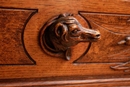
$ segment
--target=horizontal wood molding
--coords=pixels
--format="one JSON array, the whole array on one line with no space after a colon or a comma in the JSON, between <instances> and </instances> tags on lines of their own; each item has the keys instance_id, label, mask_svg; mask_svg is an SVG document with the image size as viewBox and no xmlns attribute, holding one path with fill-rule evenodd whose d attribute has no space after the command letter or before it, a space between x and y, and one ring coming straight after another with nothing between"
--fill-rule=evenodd
<instances>
[{"instance_id":1,"label":"horizontal wood molding","mask_svg":"<svg viewBox=\"0 0 130 87\"><path fill-rule=\"evenodd\" d=\"M82 87L83 85L83 87L89 85L87 86L92 86L97 87L97 85L100 85L100 87L104 87L102 86L108 87L113 86L111 85L118 86L122 84L120 83L126 82L122 85L125 86L129 86L130 84L130 78L127 76L114 76L106 77L105 75L103 79L103 76L94 76L96 77L90 76L76 76L78 77L74 76L76 77L58 77L42 78L36 78L30 79L32 78L26 79L6 79L0 80L0 86L31 86L29 85L34 86L53 86L60 87L64 86L62 87L66 86L68 87L73 86L71 87L75 86L74 87L76 86L77 87L76 85L81 85L79 86L78 87ZM120 84L117 84L118 83Z\"/></svg>"}]
</instances>

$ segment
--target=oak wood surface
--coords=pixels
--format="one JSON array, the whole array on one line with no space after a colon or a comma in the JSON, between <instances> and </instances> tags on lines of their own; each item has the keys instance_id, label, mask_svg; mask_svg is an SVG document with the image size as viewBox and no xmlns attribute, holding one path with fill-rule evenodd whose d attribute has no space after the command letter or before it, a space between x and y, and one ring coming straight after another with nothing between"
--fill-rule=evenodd
<instances>
[{"instance_id":1,"label":"oak wood surface","mask_svg":"<svg viewBox=\"0 0 130 87\"><path fill-rule=\"evenodd\" d=\"M125 79L128 75L130 74L129 70L123 71L117 71L110 68L110 66L116 65L125 62L129 61L129 55L127 52L129 51L129 46L123 45L118 46L116 43L118 43L118 41L122 40L126 37L125 36L129 35L129 23L126 25L124 21L128 22L130 11L130 5L129 7L130 1L128 0L78 0L32 0L0 0L0 8L8 9L11 11L15 11L15 9L19 9L23 10L24 9L28 10L31 9L35 9L39 11L33 15L27 23L25 27L26 28L22 28L23 30L21 38L23 38L23 42L22 46L25 46L25 49L36 64L28 65L26 62L24 65L20 64L21 65L15 65L11 64L9 65L5 61L4 65L0 65L0 79L4 81L5 82L0 82L2 87L2 85L6 86L6 84L8 85L17 86L28 86L32 84L33 86L40 84L39 87L40 86L45 84L41 82L35 81L39 83L33 84L32 82L34 81L28 80L31 82L27 82L27 85L25 85L21 83L25 81L21 81L17 83L17 79L24 78L24 79L28 78L31 79L40 78L44 78L48 77L52 79L55 77L63 77L61 76L73 78L73 75L77 79L73 81L73 85L71 85L71 81L70 81L66 79L67 82L64 85L64 81L62 82L64 86L60 86L63 87L84 87L88 86L95 87L106 87L108 84L108 87L117 86L126 86L126 87L130 85L129 78ZM39 44L39 34L41 29L46 22L48 20L52 17L53 17L62 13L67 13L65 12L74 14L74 15L80 22L84 27L90 28L89 25L79 13L83 12L86 19L91 17L95 20L97 20L93 18L99 18L99 26L94 25L94 23L91 23L92 28L99 29L103 38L97 42L91 44L89 56L91 57L92 56L96 60L87 60L87 57L85 56L81 58L80 57L83 53L88 47L90 43L81 43L73 47L72 48L72 57L70 61L67 61L62 58L54 57L47 55L41 48ZM108 27L109 21L108 22L109 18L112 24L109 28L117 32L117 31L121 33L126 33L126 35L114 35L98 27L101 26L102 28L102 25ZM112 56L111 53L110 56L107 61L105 60L107 53L111 52L111 49L113 54L115 49L117 53L122 50L126 51L122 54ZM92 83L87 83L86 79L85 81L86 76L91 76L96 79L95 83L91 84ZM118 57L124 55L128 56L128 57L124 59L120 59L118 62L116 57ZM108 14L113 16L100 16L99 13ZM103 78L100 83L96 78L96 76L100 76L100 78ZM12 41L10 49L14 51L13 46L14 46L13 41ZM85 76L84 80L80 80L82 79L75 76L81 76ZM95 16L87 15L85 14L87 13L93 13L94 15ZM121 15L123 15L123 17L124 18L115 16L116 14ZM99 47L105 45L109 47L107 51L105 47ZM114 43L114 47L112 49L110 42ZM110 76L111 78L110 83L109 81L106 76ZM46 83L55 87L53 83L48 83L50 80ZM5 28L5 33L6 31L8 36L11 33L6 30ZM9 59L11 55L8 53L6 55ZM105 57L102 57L102 53L106 53ZM112 62L108 60L112 58L115 57ZM19 54L14 52L16 56L15 57L19 56ZM97 51L98 56L90 53L96 53ZM115 18L120 18L121 21L114 19ZM54 81L59 81L63 78L59 78L61 79L57 79ZM119 76L119 78L118 79L114 78L115 76ZM94 80L88 79L88 82L90 82ZM116 26L117 24L122 25L117 27ZM9 48L9 45L4 44L4 46L8 46ZM0 52L3 52L2 48L1 50L0 48ZM80 58L76 63L75 61L79 58ZM121 81L122 79L123 77L124 79L122 82ZM11 79L11 81L10 81L6 79ZM118 81L121 83L118 84L117 85ZM106 79L107 83L104 82ZM102 24L102 20L103 22L105 24ZM19 48L19 50L21 50L22 51L23 50ZM7 84L5 80L9 81L7 82ZM60 84L60 81L59 83L56 84ZM22 17L25 18L25 16ZM18 25L18 23L15 24ZM117 30L119 29L120 31ZM79 83L81 82L82 84Z\"/></svg>"}]
</instances>

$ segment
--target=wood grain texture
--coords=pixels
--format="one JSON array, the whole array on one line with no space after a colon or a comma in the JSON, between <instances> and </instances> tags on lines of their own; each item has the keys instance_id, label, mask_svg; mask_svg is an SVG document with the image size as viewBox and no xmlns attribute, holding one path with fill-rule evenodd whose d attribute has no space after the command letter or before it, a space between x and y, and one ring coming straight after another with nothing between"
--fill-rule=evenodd
<instances>
[{"instance_id":1,"label":"wood grain texture","mask_svg":"<svg viewBox=\"0 0 130 87\"><path fill-rule=\"evenodd\" d=\"M78 62L86 63L84 62L91 63L112 63L121 62L125 62L130 60L130 56L128 52L130 48L129 49L129 45L123 44L125 45L119 45L118 42L125 39L129 34L130 25L128 21L130 17L130 15L119 14L115 14L99 13L94 13L80 12L80 13L90 24L93 29L98 29L101 33L101 40L96 43L92 43L92 44L88 53L82 58L77 61Z\"/></svg>"},{"instance_id":2,"label":"wood grain texture","mask_svg":"<svg viewBox=\"0 0 130 87\"><path fill-rule=\"evenodd\" d=\"M24 47L23 41L22 37L23 39L23 32L25 27L27 23L31 17L35 12L37 10L33 10L17 9L1 8L0 9L0 38L0 65L7 65L11 64L15 65L22 64L34 64L34 62L31 58L26 51Z\"/></svg>"},{"instance_id":3,"label":"wood grain texture","mask_svg":"<svg viewBox=\"0 0 130 87\"><path fill-rule=\"evenodd\" d=\"M75 16L80 22L84 27L89 27L88 25L79 14L78 12L93 12L97 15L97 11L98 13L117 14L122 14L129 15L130 13L130 8L129 4L130 4L129 0L93 0L78 0L80 1L74 0L54 0L56 1L50 0L45 1L43 0L11 0L0 0L0 5L1 7L16 8L37 9L38 9L38 13L33 16L28 22L25 28L23 35L23 41L25 45L25 47L29 55L36 61L36 65L29 65L11 66L13 65L5 66L0 66L0 79L4 81L0 83L2 84L2 86L10 85L15 86L27 86L34 84L34 86L54 86L61 87L65 86L72 87L84 87L88 86L95 87L101 87L124 86L128 87L130 83L129 79L129 72L119 71L117 71L113 70L109 67L120 63L114 63L116 62L120 62L130 60L128 59L115 61L116 59L110 64L106 62L109 62L109 60L105 61L103 59L105 58L100 57L101 60L99 65L99 60L96 59L96 55L95 58L97 63L83 63L81 64L73 63L76 59L80 57L84 51L88 48L88 43L81 43L73 47L72 52L72 57L70 61L65 61L57 57L51 57L48 55L44 53L39 44L39 34L42 27L46 22L48 20L56 15L60 15L59 14L68 12L69 13L73 13ZM106 46L107 44L111 47L110 42L114 42L114 44L123 39L124 39L125 36L121 35L117 36L112 34L111 32L107 33L105 29L101 28L100 28L93 23L90 24L95 28L99 29L102 34L105 35L100 41L103 41L102 44L104 47L101 48L105 49L104 42ZM114 50L120 50L120 51L124 50L124 49L129 51L128 47L124 46L120 46L118 47L116 46L111 49L114 54ZM64 81L58 81L64 79L62 78L58 79L60 80L53 79L57 77L62 77L62 76L71 78L72 79L69 83L68 79L65 79L66 83L66 85ZM95 50L98 54L103 55L99 53L98 52L98 47L96 48L97 44L100 44L100 42L96 42L98 43L93 43L91 44L95 47L90 47ZM60 82L56 84L52 83L54 82L51 83L52 78L53 80ZM104 21L108 18L102 17L101 18L106 18L101 20L105 23L108 23L108 21ZM123 26L124 26L121 21L122 26L121 26L114 28L115 30L119 29ZM102 80L102 82L98 81L99 79L95 76L100 76ZM106 79L110 78L106 76L110 76L111 80L112 81L106 80L109 81L105 83ZM94 81L91 78L95 79L95 83L91 83L85 84L85 83ZM41 80L37 83L35 83L37 79L35 78L39 78ZM51 78L47 81L47 79L46 79L42 81L41 82L42 78L47 78ZM25 81L17 80L20 78L24 78ZM81 81L80 75L85 77ZM104 52L102 49L102 53L107 53L111 52L112 51ZM88 76L92 76L87 81L86 80ZM129 33L122 29L121 32ZM34 80L29 80L27 83L27 78L32 79ZM114 76L119 76L119 78L114 78ZM118 22L118 20L114 20L114 22ZM129 30L128 25L126 29ZM75 84L71 84L71 81L74 83ZM25 19L28 16L24 16ZM128 79L125 79L125 77L128 77ZM103 63L102 64L103 61L107 63ZM96 17L96 18L100 18L100 17ZM114 19L112 18L110 17L110 19ZM124 17L122 18L126 18L128 17ZM73 77L77 77L77 79L75 78ZM44 83L46 81L48 83ZM119 55L116 56L120 56L120 53ZM112 48L107 48L110 49ZM112 56L114 55L109 55ZM84 60L87 61L89 60Z\"/></svg>"}]
</instances>

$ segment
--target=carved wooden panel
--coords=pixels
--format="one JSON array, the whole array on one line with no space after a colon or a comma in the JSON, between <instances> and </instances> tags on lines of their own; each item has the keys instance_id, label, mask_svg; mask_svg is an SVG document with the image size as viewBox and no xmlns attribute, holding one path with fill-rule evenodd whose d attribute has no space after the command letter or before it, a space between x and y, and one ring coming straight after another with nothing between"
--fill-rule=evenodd
<instances>
[{"instance_id":1,"label":"carved wooden panel","mask_svg":"<svg viewBox=\"0 0 130 87\"><path fill-rule=\"evenodd\" d=\"M85 18L91 28L100 30L101 36L101 40L96 43L91 43L89 50L87 49L85 50L87 50L86 54L83 55L79 57L80 58L73 62L76 63L120 63L118 64L113 65L115 66L110 66L110 68L117 70L122 70L129 71L130 67L129 63L130 59L130 55L129 53L130 49L129 47L129 43L130 29L129 31L130 25L130 15L118 14L103 13L99 13L83 12L82 11L78 13L84 18Z\"/></svg>"},{"instance_id":2,"label":"carved wooden panel","mask_svg":"<svg viewBox=\"0 0 130 87\"><path fill-rule=\"evenodd\" d=\"M122 86L126 86L126 87L130 85L130 78L129 74L130 64L129 50L130 34L129 24L130 12L129 0L68 0L32 0L0 0L0 40L1 38L0 45L1 45L0 50L0 86L40 86L51 87L49 86L56 87L87 87L85 86L92 87L98 87L105 86L103 87ZM98 30L101 34L101 39L96 42L82 42L70 47L71 47L71 57L69 61L65 60L65 56L64 58L49 55L42 49L40 41L40 35L42 30L49 19L65 13L72 13L74 18L76 18L82 26L86 28Z\"/></svg>"},{"instance_id":3,"label":"carved wooden panel","mask_svg":"<svg viewBox=\"0 0 130 87\"><path fill-rule=\"evenodd\" d=\"M35 64L35 62L27 52L24 46L23 37L24 30L26 26L26 25L30 19L33 15L34 14L35 14L37 10L25 9L6 8L0 8L0 46L1 44L0 49L0 65L7 65L12 64L10 65L14 64L13 65L19 64L17 65L22 64Z\"/></svg>"},{"instance_id":4,"label":"carved wooden panel","mask_svg":"<svg viewBox=\"0 0 130 87\"><path fill-rule=\"evenodd\" d=\"M95 63L114 63L125 62L130 60L130 54L128 53L129 49L129 45L123 44L121 45L117 43L124 39L128 36L129 36L130 32L129 27L130 29L130 25L129 21L130 15L116 14L98 13L80 12L81 16L83 16L90 24L92 28L97 29L101 32L101 40L96 43L92 43L90 48L88 52L85 56L78 60L76 61L78 62Z\"/></svg>"},{"instance_id":5,"label":"carved wooden panel","mask_svg":"<svg viewBox=\"0 0 130 87\"><path fill-rule=\"evenodd\" d=\"M77 75L77 71L79 72L78 75L82 74L83 72L83 75L97 75L114 74L112 75L124 73L125 72L119 72L111 71L111 68L114 64L111 63L120 63L129 61L129 59L128 57L120 58L119 61L116 57L115 59L110 59L115 57L117 56L114 56L118 51L120 51L124 50L124 47L128 48L128 46L124 44L125 45L119 45L118 42L119 42L127 37L128 34L116 33L103 28L103 24L105 24L108 26L111 21L112 21L113 26L116 26L116 24L115 24L119 16L120 17L126 17L126 15L122 15L114 14L114 16L109 14L103 13L78 12L80 13L78 14L74 14L75 17L79 19L82 19L82 23L83 21L86 22L82 25L86 25L86 27L99 30L101 33L101 40L97 41L99 42L95 42L89 43L90 42L77 44L77 45L72 47L72 59L69 61L68 62L62 59L62 58L50 56L48 55L41 49L39 41L39 37L40 31L45 23L46 23L47 19L51 18L53 16L44 15L44 16L41 14L45 12L44 11L38 12L38 15L36 15L32 18L31 22L28 23L27 27L20 28L21 30L23 29L22 33L20 33L21 37L18 38L18 41L22 43L19 47L21 53L23 49L23 53L25 53L31 56L34 56L31 58L35 59L40 66L39 67L41 68L37 68L38 66L32 68L34 69L30 69L30 67L25 67L27 68L22 67L21 70L25 71L23 70L29 69L29 70L34 72L36 76L39 76L39 74L35 72L39 71L43 77L48 77L53 75L56 76L73 75ZM14 60L15 62L15 64L25 64L23 65L30 64L35 64L35 62L32 63L24 62L21 63L17 62L17 60L22 59L27 59L31 62L32 62L27 55L17 56L18 57ZM101 21L104 23L99 24L93 21L90 17L94 15L93 20L96 14L96 20L99 20L101 15L102 20L104 20L108 17L110 16L111 17L109 21L108 22L104 21ZM29 20L32 16L31 11L33 14L37 11L35 10L29 10L23 9L22 11L24 12L25 10L25 13L29 11L30 12L30 16L28 13L27 21L24 21L25 25L26 25ZM6 72L7 75L11 68L7 70L8 67L4 68L3 68ZM87 70L98 71L94 73L92 73ZM31 76L29 73L24 73L28 75L28 77ZM13 76L17 78L17 74ZM60 75L59 74L59 73L65 73ZM101 72L100 73L101 70L105 70ZM107 73L104 71L107 70ZM16 20L15 18L12 20ZM13 48L13 44L11 44L12 46ZM15 70L17 71L17 67ZM8 77L4 77L2 78L6 78ZM44 19L45 17L46 19L46 20ZM13 35L12 32L11 35ZM116 48L114 47L115 45L116 47ZM115 54L114 55L110 55L113 54ZM50 66L53 65L53 67ZM80 15L81 17L78 16ZM9 63L12 64L14 63ZM64 66L62 65L65 64ZM72 68L67 68L70 67ZM14 72L13 70L12 73ZM46 72L41 72L44 71ZM54 72L49 72L52 71ZM24 45L25 43L25 47Z\"/></svg>"},{"instance_id":6,"label":"carved wooden panel","mask_svg":"<svg viewBox=\"0 0 130 87\"><path fill-rule=\"evenodd\" d=\"M75 59L73 63L79 64L78 63L82 64L93 63L100 63L104 64L107 63L113 64L111 63L118 63L127 62L125 63L113 66L110 66L108 67L117 70L124 70L129 69L129 62L130 58L128 53L129 49L129 41L130 43L129 36L129 21L130 15L117 14L103 13L98 13L84 12L80 11L79 14L82 18L83 17L86 22L87 25L88 23L88 27L92 29L96 29L100 31L101 33L101 35L102 39L95 43L94 42L88 43L83 43L88 45L86 49L83 52L83 49L78 47L78 50L82 50L81 54L77 56L73 56L76 52L74 51L76 47L76 46L75 46L71 48L71 46L68 48L73 50L72 53L72 58L76 58ZM52 34L51 35L49 31L45 33L48 35L50 34L53 38L53 40L56 40L56 38L54 39L54 34ZM46 43L46 45L50 45L50 48L52 44L50 43ZM46 39L46 41L49 40L49 36L47 36ZM60 43L59 46L60 47L62 47ZM69 32L69 30L65 31L68 32ZM44 36L40 39L42 40L42 39ZM69 55L69 59L70 61L70 57ZM68 44L69 42L65 43ZM84 47L85 49L85 46L81 46ZM109 19L109 20L106 19L110 18ZM50 23L51 22L47 23L50 24ZM52 28L53 29L51 26L50 29ZM72 39L74 37L73 35ZM62 41L62 40L60 41L61 43ZM71 53L72 52L68 53L71 54ZM64 57L66 56L64 55L63 55ZM43 29L42 32L44 29L43 27ZM49 29L48 27L47 29ZM60 40L60 38L58 39ZM82 39L81 37L80 39ZM52 41L54 42L56 41ZM70 42L72 42L71 40ZM55 19L56 21L56 18ZM68 21L67 22L68 24ZM56 45L55 46L56 48ZM66 49L65 50L66 52Z\"/></svg>"}]
</instances>

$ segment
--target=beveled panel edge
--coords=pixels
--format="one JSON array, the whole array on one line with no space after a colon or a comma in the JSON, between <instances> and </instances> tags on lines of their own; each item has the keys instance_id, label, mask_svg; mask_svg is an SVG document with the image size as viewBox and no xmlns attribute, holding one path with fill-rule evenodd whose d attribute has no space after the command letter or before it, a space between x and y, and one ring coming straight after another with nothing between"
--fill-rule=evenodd
<instances>
[{"instance_id":1,"label":"beveled panel edge","mask_svg":"<svg viewBox=\"0 0 130 87\"><path fill-rule=\"evenodd\" d=\"M36 62L30 55L27 51L25 47L24 40L24 31L26 27L27 24L34 14L38 13L38 9L24 9L27 10L33 10L33 11L30 15L25 23L23 29L22 34L21 38L22 36L22 40L23 48L26 54L33 63L33 65L36 65Z\"/></svg>"}]
</instances>

